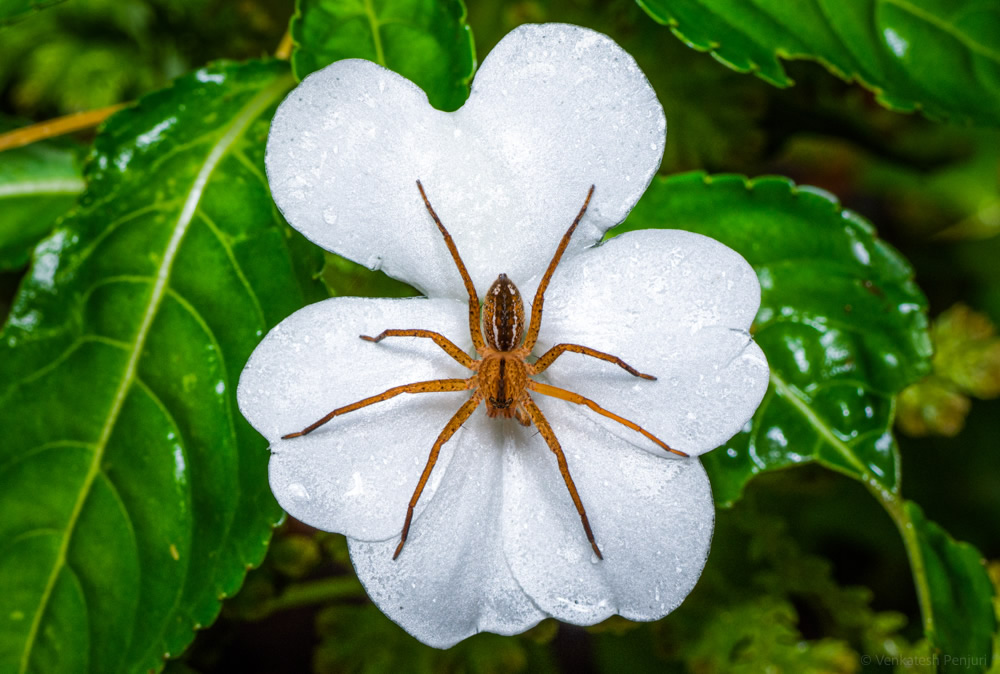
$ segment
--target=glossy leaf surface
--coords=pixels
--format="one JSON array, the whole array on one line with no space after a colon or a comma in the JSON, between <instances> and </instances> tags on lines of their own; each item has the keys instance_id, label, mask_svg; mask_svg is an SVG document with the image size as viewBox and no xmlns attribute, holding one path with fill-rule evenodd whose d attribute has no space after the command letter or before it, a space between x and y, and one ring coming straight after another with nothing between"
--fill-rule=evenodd
<instances>
[{"instance_id":1,"label":"glossy leaf surface","mask_svg":"<svg viewBox=\"0 0 1000 674\"><path fill-rule=\"evenodd\" d=\"M292 59L293 69L298 79L337 60L348 58L364 58L388 68L411 80L423 89L434 107L450 111L459 108L467 97L476 62L472 34L465 21L466 11L462 0L298 0L298 10L291 27L295 48Z\"/></svg>"},{"instance_id":2,"label":"glossy leaf surface","mask_svg":"<svg viewBox=\"0 0 1000 674\"><path fill-rule=\"evenodd\" d=\"M1000 126L1000 6L977 0L820 0L809 2L723 0L714 2L694 2L690 0L639 0L639 4L657 21L670 25L676 34L690 46L707 52L736 70L755 73L779 87L792 85L779 59L806 59L818 61L844 80L859 80L887 106L904 112L923 108L931 117L946 117Z\"/></svg>"},{"instance_id":3,"label":"glossy leaf surface","mask_svg":"<svg viewBox=\"0 0 1000 674\"><path fill-rule=\"evenodd\" d=\"M841 208L832 196L816 188L798 187L783 177L748 180L741 176L694 173L656 180L619 231L647 227L674 227L715 237L741 253L755 269L762 286L762 303L752 331L770 361L771 385L753 420L725 445L702 457L711 477L717 503L733 504L753 474L813 460L864 482L895 520L908 554L923 614L925 635L939 655L961 653L980 658L969 671L984 671L995 622L992 617L992 590L978 551L954 540L899 496L899 455L891 429L895 393L928 370L930 353L925 300L912 279L911 267L889 246L877 238L870 224L857 214ZM978 625L971 631L965 625L974 618Z\"/></svg>"},{"instance_id":4,"label":"glossy leaf surface","mask_svg":"<svg viewBox=\"0 0 1000 674\"><path fill-rule=\"evenodd\" d=\"M50 231L56 219L70 207L84 188L80 167L73 150L48 143L37 143L29 146L10 150L0 153L0 212L4 213L0 221L0 271L18 268L25 265L35 244Z\"/></svg>"},{"instance_id":5,"label":"glossy leaf surface","mask_svg":"<svg viewBox=\"0 0 1000 674\"><path fill-rule=\"evenodd\" d=\"M784 178L763 178L748 182L744 177L693 173L655 181L619 231L649 227L680 228L714 237L742 254L756 270L762 287L762 304L754 324L754 338L763 349L771 367L771 386L753 419L743 431L703 459L710 473L716 500L725 505L737 499L745 483L757 472L815 460L894 494L898 487L898 462L892 428L894 394L927 370L930 351L924 297L913 281L911 268L891 247L875 237L872 226L855 213L842 209L832 196L814 188L798 187Z\"/></svg>"},{"instance_id":6,"label":"glossy leaf surface","mask_svg":"<svg viewBox=\"0 0 1000 674\"><path fill-rule=\"evenodd\" d=\"M263 173L263 149L270 116L294 81L283 62L211 66L183 78L110 119L97 139L80 207L41 244L0 339L0 425L7 431L0 452L0 672L129 672L158 670L166 655L179 653L219 612L219 600L239 588L247 567L260 562L279 511L268 489L266 444L244 421L235 406L236 381L246 359L266 329L307 301L320 260L290 249L315 250L287 228L273 207Z\"/></svg>"}]
</instances>

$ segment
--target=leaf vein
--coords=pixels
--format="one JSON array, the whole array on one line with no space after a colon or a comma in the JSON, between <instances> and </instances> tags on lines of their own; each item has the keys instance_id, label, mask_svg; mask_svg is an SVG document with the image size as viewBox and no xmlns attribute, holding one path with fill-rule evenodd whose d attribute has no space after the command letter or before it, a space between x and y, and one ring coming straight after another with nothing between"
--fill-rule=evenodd
<instances>
[{"instance_id":1,"label":"leaf vein","mask_svg":"<svg viewBox=\"0 0 1000 674\"><path fill-rule=\"evenodd\" d=\"M261 327L266 327L267 324L263 309L246 276L240 264L237 259L230 243L226 240L226 236L212 219L203 210L199 209L198 213L206 224L224 250L229 261L241 283L251 300L257 314Z\"/></svg>"},{"instance_id":2,"label":"leaf vein","mask_svg":"<svg viewBox=\"0 0 1000 674\"><path fill-rule=\"evenodd\" d=\"M255 118L285 89L285 80L277 80L250 99L233 119L206 157L193 183L175 224L157 273L153 291L133 343L131 353L107 418L100 434L94 456L65 530L56 562L53 567L23 650L19 673L24 674L27 670L35 640L54 585L61 569L65 566L67 551L88 494L99 472L103 454L137 372L138 361L167 287L174 260L212 174L222 158Z\"/></svg>"}]
</instances>

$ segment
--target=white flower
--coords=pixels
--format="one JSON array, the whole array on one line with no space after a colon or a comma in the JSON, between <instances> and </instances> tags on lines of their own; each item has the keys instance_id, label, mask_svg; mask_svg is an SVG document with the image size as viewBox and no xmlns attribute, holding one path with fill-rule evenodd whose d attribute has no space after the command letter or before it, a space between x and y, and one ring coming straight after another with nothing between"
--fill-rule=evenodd
<instances>
[{"instance_id":1,"label":"white flower","mask_svg":"<svg viewBox=\"0 0 1000 674\"><path fill-rule=\"evenodd\" d=\"M270 481L276 498L289 513L314 527L346 534L357 574L380 610L424 643L445 648L481 630L514 635L548 616L576 624L593 624L617 613L634 620L655 620L674 610L693 587L706 560L715 515L707 475L695 456L722 444L748 421L766 391L768 372L764 356L747 331L759 304L759 285L752 269L738 254L709 238L676 230L631 232L597 246L606 230L623 220L652 179L662 156L666 124L655 94L631 57L603 35L569 25L535 25L515 29L484 60L465 106L454 113L435 111L414 84L367 61L344 60L308 77L278 109L268 142L267 169L275 200L290 223L321 246L405 280L428 296L410 300L335 298L301 309L270 332L254 353L240 379L239 407L271 444ZM677 458L632 430L570 402L532 394L562 445L604 559L595 556L550 450L535 429L477 411L445 446L419 502L405 547L394 561L406 509L435 439L470 392L403 395L336 418L308 436L281 440L335 409L403 383L472 375L427 339L390 338L376 345L358 338L390 328L423 328L439 332L471 352L467 298L456 267L415 186L418 178L451 233L481 296L500 272L511 277L528 303L561 237L579 210L590 185L596 186L592 201L549 286L536 356L560 341L580 344L613 354L659 380L638 379L612 364L577 354L566 354L537 379L580 393L646 429L691 458Z\"/></svg>"}]
</instances>

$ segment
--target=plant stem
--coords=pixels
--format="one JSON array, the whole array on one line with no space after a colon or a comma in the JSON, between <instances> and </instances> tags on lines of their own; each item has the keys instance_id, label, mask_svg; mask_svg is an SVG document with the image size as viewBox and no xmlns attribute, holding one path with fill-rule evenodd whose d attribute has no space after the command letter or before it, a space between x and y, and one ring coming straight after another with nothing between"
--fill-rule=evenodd
<instances>
[{"instance_id":1,"label":"plant stem","mask_svg":"<svg viewBox=\"0 0 1000 674\"><path fill-rule=\"evenodd\" d=\"M883 506L893 520L902 538L910 565L921 613L925 635L930 639L934 633L934 616L929 584L917 534L905 505L905 500L896 492L892 492L883 487L868 467L854 455L848 446L833 433L799 396L795 390L772 371L770 378L776 391L803 415L821 438L837 451L850 463L857 474L830 466L861 481ZM901 463L897 448L895 458L896 467Z\"/></svg>"},{"instance_id":2,"label":"plant stem","mask_svg":"<svg viewBox=\"0 0 1000 674\"><path fill-rule=\"evenodd\" d=\"M898 494L891 494L869 483L869 488L879 500L892 519L901 535L911 569L922 617L924 634L931 639L935 629L933 609L929 584L917 533L903 500Z\"/></svg>"},{"instance_id":3,"label":"plant stem","mask_svg":"<svg viewBox=\"0 0 1000 674\"><path fill-rule=\"evenodd\" d=\"M129 103L120 103L102 108L68 115L14 130L0 135L0 152L30 144L39 141L96 126Z\"/></svg>"}]
</instances>

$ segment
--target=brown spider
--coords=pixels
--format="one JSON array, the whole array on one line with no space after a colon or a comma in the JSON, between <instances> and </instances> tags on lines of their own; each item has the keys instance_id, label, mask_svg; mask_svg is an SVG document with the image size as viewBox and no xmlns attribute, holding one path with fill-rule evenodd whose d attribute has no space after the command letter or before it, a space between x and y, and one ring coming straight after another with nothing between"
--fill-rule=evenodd
<instances>
[{"instance_id":1,"label":"brown spider","mask_svg":"<svg viewBox=\"0 0 1000 674\"><path fill-rule=\"evenodd\" d=\"M461 275L469 297L469 323L472 342L480 359L474 359L441 334L424 329L387 329L375 337L361 335L362 339L377 343L387 337L405 336L431 339L449 355L475 373L467 379L440 379L401 385L335 410L300 431L283 436L285 440L307 434L336 417L405 393L450 392L468 390L475 391L451 419L437 438L409 503L399 543L392 558L398 558L405 543L415 507L437 460L441 448L480 404L484 402L488 417L516 418L524 427L534 423L557 459L559 469L580 517L589 542L598 558L603 559L594 537L583 505L569 471L564 453L550 425L530 395L530 391L583 405L640 433L668 451L687 458L686 453L673 449L640 426L605 409L579 394L533 380L529 377L543 372L564 352L583 354L616 364L634 376L650 380L656 377L639 372L615 356L576 344L564 343L553 346L533 363L527 361L539 334L545 291L575 229L585 214L595 187L591 186L581 209L562 239L536 291L529 327L525 336L523 301L514 283L504 274L500 274L487 292L485 302L481 305L473 283L451 236L436 214L419 179L417 185L427 209L439 229Z\"/></svg>"}]
</instances>

